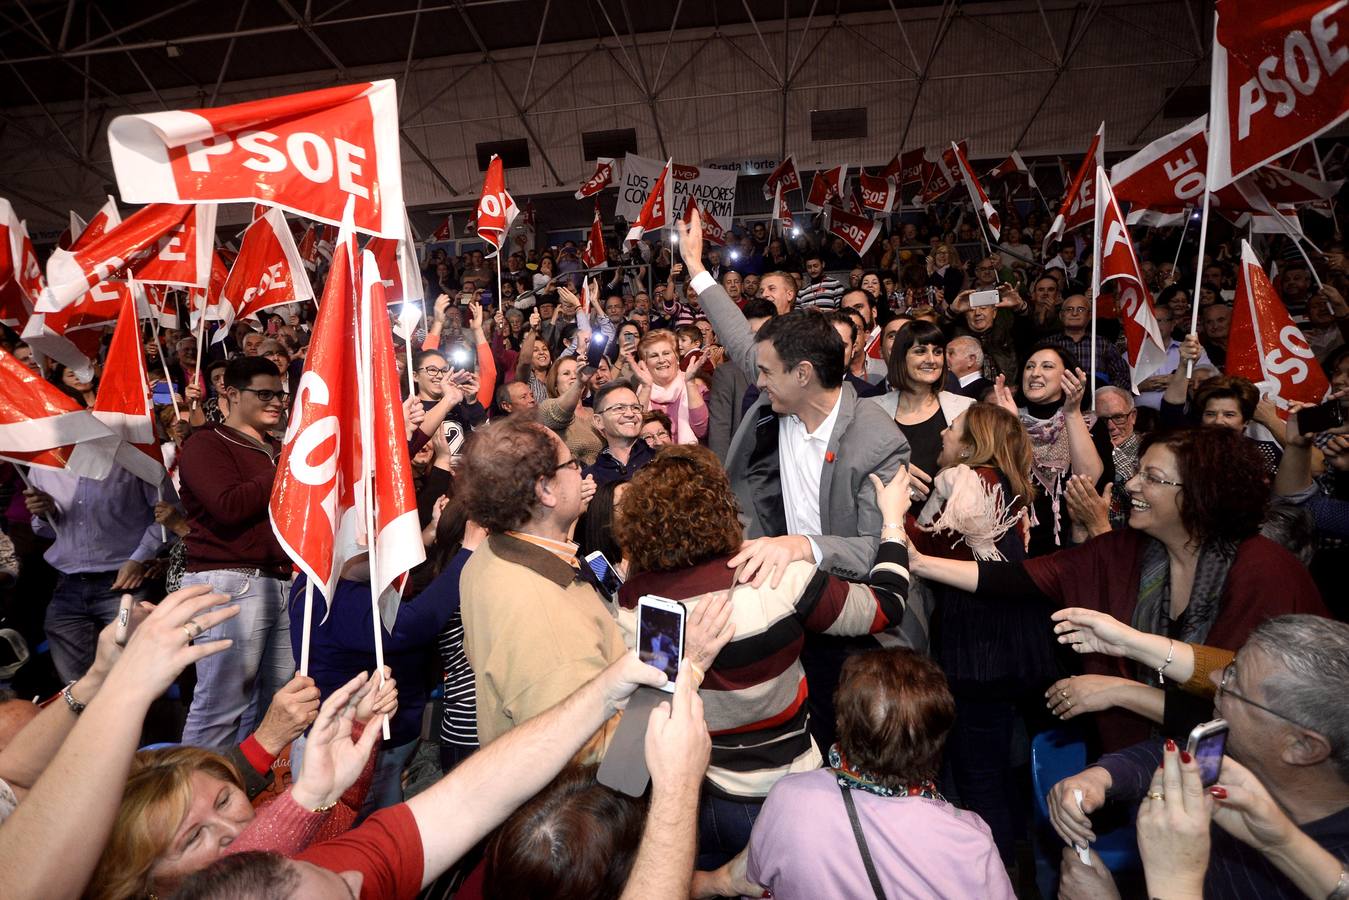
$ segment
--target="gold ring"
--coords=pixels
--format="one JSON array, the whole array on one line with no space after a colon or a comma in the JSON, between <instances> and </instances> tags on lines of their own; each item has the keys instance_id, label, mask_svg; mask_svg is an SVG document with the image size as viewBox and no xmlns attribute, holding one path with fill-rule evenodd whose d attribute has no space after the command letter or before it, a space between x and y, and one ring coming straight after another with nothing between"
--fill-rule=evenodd
<instances>
[{"instance_id":1,"label":"gold ring","mask_svg":"<svg viewBox=\"0 0 1349 900\"><path fill-rule=\"evenodd\" d=\"M202 633L203 629L194 619L189 621L181 626L187 636L189 642L193 641L198 636Z\"/></svg>"},{"instance_id":2,"label":"gold ring","mask_svg":"<svg viewBox=\"0 0 1349 900\"><path fill-rule=\"evenodd\" d=\"M1155 791L1153 792L1149 792L1148 797L1153 800L1164 800L1164 792Z\"/></svg>"},{"instance_id":3,"label":"gold ring","mask_svg":"<svg viewBox=\"0 0 1349 900\"><path fill-rule=\"evenodd\" d=\"M1066 689L1060 689L1060 696L1064 699L1068 699L1068 693Z\"/></svg>"}]
</instances>

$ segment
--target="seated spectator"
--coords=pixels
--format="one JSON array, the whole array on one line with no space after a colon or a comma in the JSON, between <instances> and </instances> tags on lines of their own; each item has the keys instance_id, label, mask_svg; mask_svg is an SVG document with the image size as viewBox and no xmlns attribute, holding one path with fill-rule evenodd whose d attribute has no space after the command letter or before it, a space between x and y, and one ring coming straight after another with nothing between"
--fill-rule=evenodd
<instances>
[{"instance_id":1,"label":"seated spectator","mask_svg":"<svg viewBox=\"0 0 1349 900\"><path fill-rule=\"evenodd\" d=\"M716 872L699 872L694 883L694 897L741 895L808 900L826 897L948 897L1011 898L1015 896L987 826L977 815L951 805L935 785L945 739L956 715L944 675L935 663L907 649L890 649L854 655L845 662L836 696L839 741L830 751L828 768L786 775L774 785L755 824L747 852Z\"/></svg>"},{"instance_id":2,"label":"seated spectator","mask_svg":"<svg viewBox=\"0 0 1349 900\"><path fill-rule=\"evenodd\" d=\"M653 450L672 443L672 432L673 426L668 416L662 410L649 410L643 414L642 420L641 437Z\"/></svg>"},{"instance_id":3,"label":"seated spectator","mask_svg":"<svg viewBox=\"0 0 1349 900\"><path fill-rule=\"evenodd\" d=\"M709 449L674 446L661 452L629 485L615 519L615 536L629 564L628 580L620 592L620 621L630 634L635 633L634 611L640 596L650 594L681 601L695 615L718 596L730 590L733 629L744 637L729 644L723 658L732 662L724 668L714 664L707 673L705 705L716 748L700 819L700 866L713 867L741 850L763 797L781 774L818 767L821 755L808 731L807 687L799 658L802 639L807 632L846 636L870 634L899 624L909 586L903 574L907 559L902 529L885 532L870 572L871 587L824 575L808 562L791 562L779 581L735 586L736 574L725 563L739 552L744 538L736 500L722 467ZM908 505L908 476L902 469L889 486L876 486L885 522L901 522Z\"/></svg>"}]
</instances>

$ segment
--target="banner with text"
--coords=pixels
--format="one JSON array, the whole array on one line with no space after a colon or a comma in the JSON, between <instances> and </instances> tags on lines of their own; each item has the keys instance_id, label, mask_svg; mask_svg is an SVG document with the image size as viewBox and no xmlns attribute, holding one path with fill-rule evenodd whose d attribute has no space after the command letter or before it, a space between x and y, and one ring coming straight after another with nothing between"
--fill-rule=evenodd
<instances>
[{"instance_id":1,"label":"banner with text","mask_svg":"<svg viewBox=\"0 0 1349 900\"><path fill-rule=\"evenodd\" d=\"M682 218L685 205L690 197L695 198L705 220L712 217L725 232L730 232L734 211L737 176L735 172L674 163L671 168L672 210L674 220ZM649 193L664 166L661 161L627 154L622 165L616 214L631 222L636 220Z\"/></svg>"}]
</instances>

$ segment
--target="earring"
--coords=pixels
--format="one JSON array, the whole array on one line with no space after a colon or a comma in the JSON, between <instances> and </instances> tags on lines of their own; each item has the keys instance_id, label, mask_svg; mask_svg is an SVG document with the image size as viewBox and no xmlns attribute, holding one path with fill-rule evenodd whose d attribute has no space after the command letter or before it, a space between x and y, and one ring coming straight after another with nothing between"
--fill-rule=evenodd
<instances>
[{"instance_id":1,"label":"earring","mask_svg":"<svg viewBox=\"0 0 1349 900\"><path fill-rule=\"evenodd\" d=\"M961 459L965 459L969 457L969 451L963 451L959 454Z\"/></svg>"}]
</instances>

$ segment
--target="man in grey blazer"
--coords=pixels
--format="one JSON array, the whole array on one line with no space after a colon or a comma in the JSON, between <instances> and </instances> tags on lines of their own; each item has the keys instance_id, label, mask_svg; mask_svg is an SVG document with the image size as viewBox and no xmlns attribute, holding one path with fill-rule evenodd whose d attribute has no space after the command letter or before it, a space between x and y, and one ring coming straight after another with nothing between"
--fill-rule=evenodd
<instances>
[{"instance_id":1,"label":"man in grey blazer","mask_svg":"<svg viewBox=\"0 0 1349 900\"><path fill-rule=\"evenodd\" d=\"M708 443L710 448L724 464L734 435L741 423L745 412L758 396L757 387L750 394L753 383L738 364L725 364L717 367L713 375L711 388L707 400L709 412ZM750 299L743 305L742 312L752 332L756 333L765 322L777 315L776 307L767 299L759 297Z\"/></svg>"},{"instance_id":2,"label":"man in grey blazer","mask_svg":"<svg viewBox=\"0 0 1349 900\"><path fill-rule=\"evenodd\" d=\"M760 389L760 397L746 413L727 450L726 468L747 520L747 545L733 562L747 562L745 575L761 583L770 576L777 582L791 560L807 560L836 575L853 580L864 580L872 565L882 523L868 475L874 473L888 482L910 455L906 439L875 404L858 398L850 385L843 383L843 348L834 327L814 312L799 310L772 319L754 334L744 316L703 267L701 222L681 229L682 255L704 311L726 351L727 364L738 366ZM803 522L812 527L799 531L789 526Z\"/></svg>"}]
</instances>

